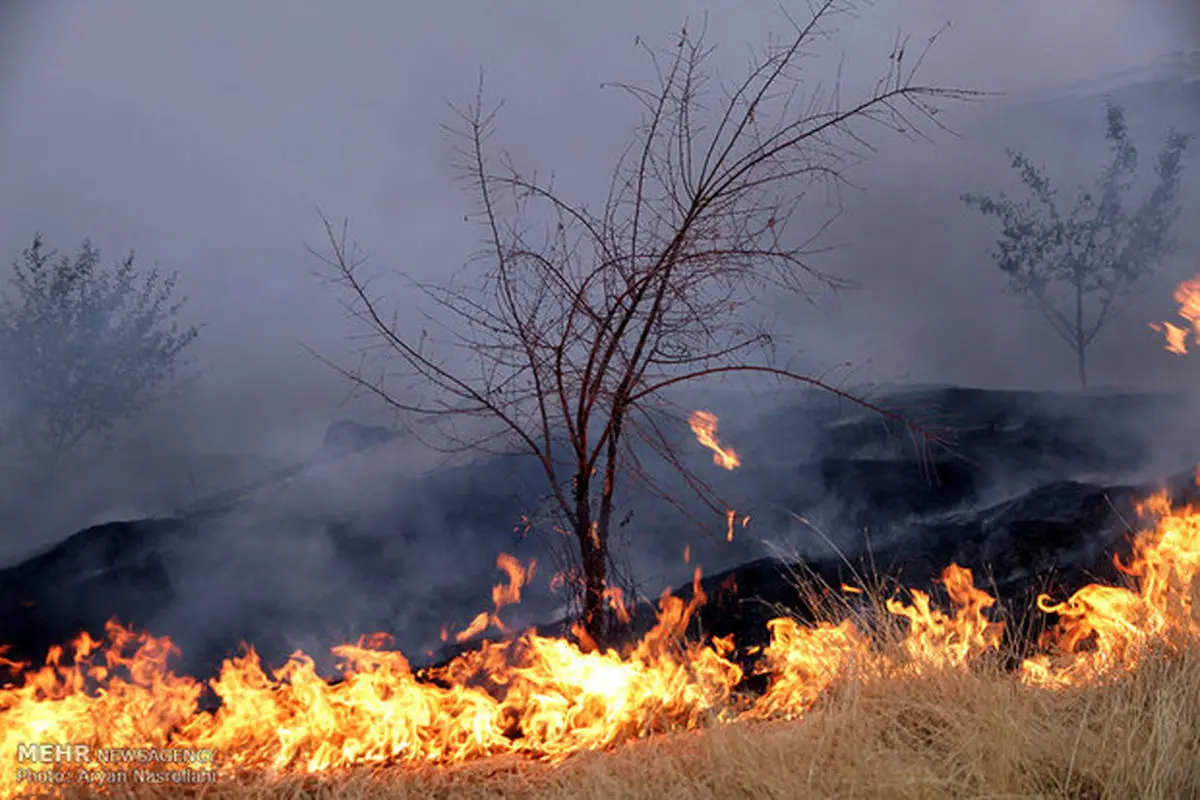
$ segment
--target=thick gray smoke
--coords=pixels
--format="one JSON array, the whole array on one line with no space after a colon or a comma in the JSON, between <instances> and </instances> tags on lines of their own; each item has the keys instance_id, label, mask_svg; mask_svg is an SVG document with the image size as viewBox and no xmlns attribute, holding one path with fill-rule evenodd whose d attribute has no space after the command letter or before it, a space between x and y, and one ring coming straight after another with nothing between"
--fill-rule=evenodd
<instances>
[{"instance_id":1,"label":"thick gray smoke","mask_svg":"<svg viewBox=\"0 0 1200 800\"><path fill-rule=\"evenodd\" d=\"M435 621L485 598L496 551L534 547L511 534L516 519L463 515L463 504L488 495L462 477L465 497L413 488L415 478L440 465L439 457L406 435L370 452L296 471L318 456L327 426L338 418L387 425L395 420L376 403L347 399L347 384L305 348L340 361L354 357L354 331L304 245L321 243L316 207L341 220L381 272L395 266L426 280L448 276L477 248L479 231L463 220L471 205L451 169L450 104L470 102L482 69L490 97L504 100L495 143L531 169L557 173L556 186L574 197L600 197L638 113L630 99L601 81L648 81L650 66L634 42L664 43L681 24L706 25L718 74L727 81L740 75L748 52L782 31L776 2L517 4L298 4L284 0L175 4L130 0L115 8L70 0L54 4L11 4L0 15L0 256L14 257L39 230L51 245L70 252L85 235L113 259L133 248L142 262L180 273L188 320L204 326L192 355L199 372L178 393L87 456L50 496L26 498L19 522L0 540L0 561L12 561L97 521L178 514L208 500L218 505L259 484L188 558L181 592L205 598L207 613L185 604L198 629L245 611L243 598L220 593L266 563L274 567L265 584L281 607L335 603L361 608L362 621L431 631ZM1003 148L1023 149L1069 191L1103 164L1103 100L1124 102L1147 168L1169 127L1200 133L1200 14L1191 0L1067 0L969 4L950 0L882 0L841 21L812 65L814 81L841 76L848 90L866 86L884 70L898 32L912 37L914 52L941 31L924 67L927 81L1004 94L947 112L948 132L930 128L931 141L879 133L869 158L855 169L820 267L862 287L807 303L782 298L772 308L793 366L847 385L949 384L1008 389L1071 389L1072 359L1032 308L1008 294L987 252L997 229L958 201L960 193L1015 189ZM1147 322L1173 318L1172 286L1200 270L1200 233L1186 221L1200 210L1200 157L1186 166L1179 250L1096 342L1093 373L1104 388L1191 392L1200 363L1165 353ZM786 436L763 425L782 398L758 385L731 384L681 400L718 412L731 439L758 466L817 458L812 420L788 418ZM725 550L720 519L693 536L650 499L635 498L636 525L680 528L679 539L641 543L634 552L646 582L677 580L685 541L714 568L769 552L768 543L747 535ZM1188 414L1177 408L1131 425L1141 446L1163 455L1144 469L1177 469L1191 458L1179 445ZM401 563L411 593L402 609L364 593L346 564L353 558ZM728 476L729 495L749 504L778 493L762 472ZM539 493L535 474L498 491L497 514ZM801 534L780 522L759 532L764 540L795 547ZM380 283L404 315L417 311L399 283ZM836 477L775 473L770 481L807 480L812 493ZM485 474L501 482L518 472L505 467ZM1115 422L1102 419L1094 435L1104 439ZM356 555L336 532L352 532Z\"/></svg>"}]
</instances>

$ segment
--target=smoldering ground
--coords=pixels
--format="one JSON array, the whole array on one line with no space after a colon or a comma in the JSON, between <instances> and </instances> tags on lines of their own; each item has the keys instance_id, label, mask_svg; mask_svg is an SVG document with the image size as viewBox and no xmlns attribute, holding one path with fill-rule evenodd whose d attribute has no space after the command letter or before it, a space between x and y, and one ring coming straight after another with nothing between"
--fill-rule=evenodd
<instances>
[{"instance_id":1,"label":"smoldering ground","mask_svg":"<svg viewBox=\"0 0 1200 800\"><path fill-rule=\"evenodd\" d=\"M2 13L0 167L8 189L0 198L0 252L15 254L38 229L65 251L87 235L111 258L133 248L144 262L179 271L190 319L205 326L193 352L194 380L42 496L21 498L31 510L2 543L10 562L95 522L175 513L208 496L250 485L312 459L332 419L394 422L377 404L345 401L347 386L301 345L336 359L353 357L353 332L303 244L320 242L314 207L351 220L352 233L381 272L397 266L426 279L449 275L479 243L441 125L454 120L445 103L469 101L482 68L488 92L506 101L496 138L521 165L558 174L558 185L575 196L599 195L638 113L629 99L599 83L651 77L634 38L661 45L684 23L706 24L717 71L731 78L783 22L774 3L550 8L533 4L446 12L367 4L335 11L289 5L177 7L130 2L111 14L80 4L11 6ZM924 67L929 81L1008 94L947 111L948 133L932 129L933 142L880 133L863 163L855 166L821 268L859 282L861 289L771 307L784 334L779 346L805 370L856 386L914 382L1013 388L1070 388L1070 358L1030 307L1002 294L1001 277L985 255L996 231L960 205L958 194L1013 186L1003 147L1024 149L1067 186L1090 178L1103 162L1102 113L1106 93L1126 102L1133 133L1147 165L1169 126L1200 131L1194 61L1168 58L1200 44L1195 12L1188 3L1019 3L968 12L956 3L892 1L843 19L812 70L828 83L844 55L847 88L862 87L883 70L899 29L918 46L950 21ZM353 625L415 631L407 646L424 647L438 628L485 605L496 551L541 552L512 533L518 508L540 492L534 474L514 483L508 467L445 481L440 492L414 480L440 462L409 437L363 458L336 461L257 489L177 562L179 602L161 616L185 615L199 638L241 616L278 620L287 637L302 639L304 626L286 624L295 609L341 606ZM782 398L736 383L704 398L747 461L745 472L714 476L735 505L801 511L837 538L852 529L868 496L820 498L854 473L755 470L755 462L791 465L846 455L816 452L827 417L766 417ZM1146 322L1171 316L1170 288L1195 272L1200 241L1184 223L1178 252L1098 341L1093 356L1098 384L1150 391L1193 389L1197 367L1165 352ZM1187 464L1187 405L1146 405L1139 420L1099 412L1077 439L1124 443L1148 455L1119 464L1123 471L1177 470ZM676 582L687 525L649 497L632 497L631 558L647 581ZM719 514L692 540L694 560L713 570L765 552L762 540L812 547L784 513L727 543ZM405 590L384 600L365 590L353 559L389 565L388 581ZM1025 464L982 490L975 503L1028 488ZM1055 467L1064 476L1107 469L1100 456ZM1185 173L1184 208L1197 208L1200 188L1194 166ZM386 285L402 314L414 310L399 284ZM362 551L348 556L341 526Z\"/></svg>"}]
</instances>

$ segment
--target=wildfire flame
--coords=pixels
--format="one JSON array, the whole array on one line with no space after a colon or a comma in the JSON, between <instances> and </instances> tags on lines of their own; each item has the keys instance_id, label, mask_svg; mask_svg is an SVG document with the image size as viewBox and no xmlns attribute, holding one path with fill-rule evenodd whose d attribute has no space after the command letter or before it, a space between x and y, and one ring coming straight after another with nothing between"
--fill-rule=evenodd
<instances>
[{"instance_id":1,"label":"wildfire flame","mask_svg":"<svg viewBox=\"0 0 1200 800\"><path fill-rule=\"evenodd\" d=\"M700 444L712 450L714 463L728 470L733 470L742 464L736 452L731 449L722 447L717 438L718 420L717 416L707 411L697 410L689 416L689 425Z\"/></svg>"},{"instance_id":2,"label":"wildfire flame","mask_svg":"<svg viewBox=\"0 0 1200 800\"><path fill-rule=\"evenodd\" d=\"M522 588L532 580L536 569L536 560L531 561L528 567L523 567L517 558L507 554L499 554L496 566L507 574L508 582L495 585L492 590L493 604L493 612L481 612L475 616L465 629L453 636L456 642L460 643L470 640L492 626L502 632L508 632L498 615L499 610L506 605L514 605L520 602ZM447 641L449 637L448 629L443 627L441 634L442 641Z\"/></svg>"},{"instance_id":3,"label":"wildfire flame","mask_svg":"<svg viewBox=\"0 0 1200 800\"><path fill-rule=\"evenodd\" d=\"M1182 282L1176 289L1173 296L1180 307L1177 314L1186 321L1190 327L1181 327L1166 321L1150 324L1151 328L1164 334L1166 340L1165 349L1175 354L1186 354L1188 350L1188 337L1190 333L1195 342L1200 344L1200 274L1193 278Z\"/></svg>"},{"instance_id":4,"label":"wildfire flame","mask_svg":"<svg viewBox=\"0 0 1200 800\"><path fill-rule=\"evenodd\" d=\"M909 619L910 632L903 642L904 648L920 670L929 666L962 668L972 659L989 650L999 649L1004 625L988 620L984 612L995 603L995 599L974 586L972 571L951 563L942 574L942 581L955 608L953 616L932 608L929 595L919 590L912 590L912 606L893 598L886 601L888 612Z\"/></svg>"},{"instance_id":5,"label":"wildfire flame","mask_svg":"<svg viewBox=\"0 0 1200 800\"><path fill-rule=\"evenodd\" d=\"M380 635L334 648L340 680L330 681L299 651L278 670L266 670L253 649L224 663L217 677L206 682L172 673L167 660L178 652L168 639L133 632L112 620L103 644L82 633L69 648L53 648L41 668L2 661L15 676L0 691L0 753L13 754L24 743L89 744L95 747L191 748L218 753L217 766L227 774L245 770L261 774L318 773L357 765L447 765L506 753L553 760L652 734L740 720L803 716L832 686L853 676L868 681L948 669L966 669L999 646L1004 628L987 617L996 600L974 585L971 570L952 564L940 576L952 609L938 610L929 594L915 590L886 602L887 610L905 623L902 642L893 651L878 647L851 619L807 624L783 617L768 622L770 641L758 655L756 671L767 676L767 690L753 699L737 691L745 676L732 638L691 641L683 635L705 598L697 568L689 601L664 592L659 601L656 625L640 640L621 649L586 650L568 639L526 633L488 642L436 668L418 671ZM1138 510L1157 522L1135 538L1129 563L1118 562L1133 588L1090 585L1061 603L1042 596L1037 605L1059 621L1015 675L1025 683L1049 688L1091 684L1119 671L1135 670L1152 642L1176 647L1200 633L1200 511L1190 506L1173 510L1164 492L1148 498ZM467 630L503 629L497 611L518 600L534 571L507 555L497 561L507 578L493 592L494 609ZM0 774L0 795L11 796L29 789L8 770ZM199 710L207 692L221 702L214 712ZM607 599L627 619L623 598L614 590Z\"/></svg>"},{"instance_id":6,"label":"wildfire flame","mask_svg":"<svg viewBox=\"0 0 1200 800\"><path fill-rule=\"evenodd\" d=\"M1022 667L1027 682L1050 685L1076 685L1093 681L1117 671L1127 671L1136 667L1149 644L1156 642L1178 647L1189 637L1200 636L1200 511L1191 504L1173 512L1166 491L1157 493L1138 506L1139 513L1159 518L1155 529L1143 532L1135 539L1130 564L1123 564L1115 558L1116 566L1134 579L1135 589L1090 584L1058 604L1043 594L1036 600L1041 610L1059 615L1059 623L1042 644L1051 651L1025 661Z\"/></svg>"}]
</instances>

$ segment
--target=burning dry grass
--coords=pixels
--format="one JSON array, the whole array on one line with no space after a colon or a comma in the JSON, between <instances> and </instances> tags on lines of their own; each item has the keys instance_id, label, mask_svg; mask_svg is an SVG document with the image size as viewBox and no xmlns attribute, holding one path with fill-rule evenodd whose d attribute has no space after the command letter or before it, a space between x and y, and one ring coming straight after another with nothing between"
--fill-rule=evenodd
<instances>
[{"instance_id":1,"label":"burning dry grass","mask_svg":"<svg viewBox=\"0 0 1200 800\"><path fill-rule=\"evenodd\" d=\"M603 798L610 797L701 797L724 798L839 797L919 798L938 797L1040 797L1186 798L1200 793L1200 661L1194 655L1160 660L1139 674L1106 687L1060 693L1040 692L996 674L972 674L953 671L916 679L846 685L802 720L722 726L698 735L678 736L611 754L582 758L551 771L483 773L413 779L395 785L399 796L473 796Z\"/></svg>"},{"instance_id":2,"label":"burning dry grass","mask_svg":"<svg viewBox=\"0 0 1200 800\"><path fill-rule=\"evenodd\" d=\"M690 601L664 594L655 629L622 651L589 651L567 640L528 635L488 643L428 673L414 673L402 655L373 640L334 649L345 664L342 681L328 683L301 653L276 672L265 671L252 652L231 662L207 685L169 670L170 643L110 625L108 647L81 636L69 661L59 650L45 667L27 671L0 692L0 750L36 761L30 743L91 747L146 747L217 753L220 784L203 786L204 796L637 797L1200 797L1200 509L1173 509L1161 493L1141 509L1155 523L1134 540L1126 587L1090 585L1066 599L1040 597L1037 606L1059 620L1035 642L1006 641L991 595L976 587L971 571L952 564L941 574L947 605L923 593L842 587L815 625L780 616L769 624L772 641L755 656L768 681L764 694L746 694L733 640L689 641L683 634L704 597L697 575ZM531 573L502 558L509 581L494 592L495 607L516 601ZM15 796L43 786L10 770L0 777L0 793ZM179 794L181 786L129 786L115 792ZM36 768L73 774L80 767L47 757ZM198 701L204 691L222 700L216 712L200 711ZM75 779L58 787L88 795ZM501 625L487 613L480 625ZM158 765L160 775L181 765Z\"/></svg>"},{"instance_id":3,"label":"burning dry grass","mask_svg":"<svg viewBox=\"0 0 1200 800\"><path fill-rule=\"evenodd\" d=\"M581 752L554 766L506 756L452 768L360 770L326 776L222 783L204 790L204 797L487 798L826 798L1038 797L1045 798L1200 798L1200 641L1185 651L1158 650L1135 671L1103 685L1052 691L1026 685L991 664L968 670L947 669L916 677L845 681L835 687L804 718L784 721L749 721L639 741L611 752ZM114 792L115 797L179 796L177 789Z\"/></svg>"}]
</instances>

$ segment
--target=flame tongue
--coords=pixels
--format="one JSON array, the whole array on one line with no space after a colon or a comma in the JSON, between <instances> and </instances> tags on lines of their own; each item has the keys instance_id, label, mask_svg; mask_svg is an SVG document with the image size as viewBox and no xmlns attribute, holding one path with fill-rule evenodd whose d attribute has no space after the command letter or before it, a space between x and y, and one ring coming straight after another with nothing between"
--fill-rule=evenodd
<instances>
[{"instance_id":1,"label":"flame tongue","mask_svg":"<svg viewBox=\"0 0 1200 800\"><path fill-rule=\"evenodd\" d=\"M995 599L975 586L970 570L951 564L941 576L953 610L939 611L928 594L912 590L910 603L889 599L885 608L908 624L898 648L880 648L850 620L805 625L785 617L769 622L770 643L762 650L758 668L769 676L767 690L747 705L735 703L734 691L744 677L730 638L694 643L683 636L705 597L696 571L690 600L663 593L655 626L645 637L622 651L585 651L571 641L528 633L509 641L488 642L436 669L415 673L401 653L387 650L382 636L334 648L342 680L329 683L306 655L297 652L281 669L268 673L253 650L224 664L218 677L207 684L171 673L166 662L175 651L169 640L135 634L113 622L107 628L107 647L84 634L72 645L70 660L56 647L44 667L30 671L6 661L19 680L0 689L0 751L12 753L25 743L90 744L94 746L197 748L217 753L221 769L311 773L354 765L453 763L507 753L554 759L667 729L688 729L723 720L794 716L805 713L838 681L898 679L945 669L966 669L999 646L1002 627L987 618ZM1200 634L1200 509L1172 510L1165 492L1149 498L1139 511L1157 518L1155 527L1138 535L1129 564L1119 563L1136 588L1089 585L1061 603L1042 596L1039 607L1060 617L1041 654L1025 661L1017 675L1025 683L1048 687L1083 685L1138 666L1151 642L1175 647ZM517 601L533 570L507 555L497 562L508 578L492 594L495 608ZM207 687L222 701L216 713L199 713L198 700ZM0 776L0 794L15 795L22 790L11 770ZM483 614L482 626L499 625L495 611ZM615 591L608 600L623 608Z\"/></svg>"},{"instance_id":2,"label":"flame tongue","mask_svg":"<svg viewBox=\"0 0 1200 800\"><path fill-rule=\"evenodd\" d=\"M1181 283L1175 291L1173 297L1179 305L1178 315L1187 321L1189 327L1181 327L1166 321L1159 323L1151 323L1150 328L1163 333L1166 340L1165 349L1175 354L1186 354L1188 350L1188 335L1192 335L1194 341L1200 344L1200 275Z\"/></svg>"},{"instance_id":3,"label":"flame tongue","mask_svg":"<svg viewBox=\"0 0 1200 800\"><path fill-rule=\"evenodd\" d=\"M1045 645L1053 652L1028 659L1022 666L1024 678L1031 683L1053 685L1080 685L1114 673L1131 670L1139 664L1149 643L1158 642L1173 648L1182 647L1186 640L1200 635L1200 510L1190 505L1173 511L1166 491L1155 494L1138 507L1138 513L1158 518L1154 529L1142 532L1134 541L1131 563L1125 565L1116 559L1117 567L1135 579L1136 589L1096 585L1085 586L1063 602L1054 603L1044 594L1037 599L1040 610L1059 615L1058 626L1046 636Z\"/></svg>"},{"instance_id":4,"label":"flame tongue","mask_svg":"<svg viewBox=\"0 0 1200 800\"><path fill-rule=\"evenodd\" d=\"M995 599L975 587L971 569L952 564L942 572L942 581L956 610L952 616L931 607L930 596L918 590L912 590L912 606L890 598L885 605L890 613L909 619L909 633L904 642L904 648L920 669L929 666L961 668L985 652L999 648L1004 625L989 620L984 612L995 603Z\"/></svg>"},{"instance_id":5,"label":"flame tongue","mask_svg":"<svg viewBox=\"0 0 1200 800\"><path fill-rule=\"evenodd\" d=\"M731 471L742 464L735 451L720 444L717 438L718 417L710 412L698 410L689 415L689 425L699 443L712 451L714 464ZM726 541L732 541L734 537L734 529L736 514L735 509L727 509L725 513L726 517ZM748 516L743 518L742 525L744 528L749 520Z\"/></svg>"},{"instance_id":6,"label":"flame tongue","mask_svg":"<svg viewBox=\"0 0 1200 800\"><path fill-rule=\"evenodd\" d=\"M689 418L689 425L700 444L712 450L714 464L731 471L742 464L738 456L732 449L722 447L717 438L718 417L710 412L698 410L692 413Z\"/></svg>"}]
</instances>

